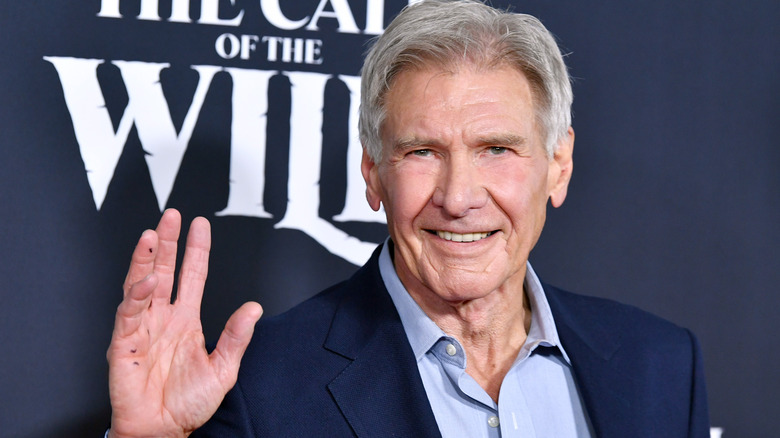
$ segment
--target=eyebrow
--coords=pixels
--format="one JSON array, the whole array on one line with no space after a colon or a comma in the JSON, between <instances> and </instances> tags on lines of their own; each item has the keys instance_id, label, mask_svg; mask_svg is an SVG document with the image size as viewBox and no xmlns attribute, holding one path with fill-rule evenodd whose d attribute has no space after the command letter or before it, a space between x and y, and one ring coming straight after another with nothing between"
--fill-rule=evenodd
<instances>
[{"instance_id":1,"label":"eyebrow","mask_svg":"<svg viewBox=\"0 0 780 438\"><path fill-rule=\"evenodd\" d=\"M478 137L478 143L482 145L509 146L518 146L522 145L526 143L526 138L522 136L506 133L508 134L499 134L491 135L483 137Z\"/></svg>"},{"instance_id":2,"label":"eyebrow","mask_svg":"<svg viewBox=\"0 0 780 438\"><path fill-rule=\"evenodd\" d=\"M418 137L408 137L406 138L401 138L393 144L393 149L397 150L412 149L420 146L427 145L437 145L440 143L433 140L417 138Z\"/></svg>"},{"instance_id":3,"label":"eyebrow","mask_svg":"<svg viewBox=\"0 0 780 438\"><path fill-rule=\"evenodd\" d=\"M514 134L507 133L505 134L491 134L486 136L478 137L476 141L478 145L509 146L521 146L527 143L526 137ZM441 146L443 143L439 140L431 138L408 137L400 139L394 143L393 148L396 152L426 146Z\"/></svg>"},{"instance_id":4,"label":"eyebrow","mask_svg":"<svg viewBox=\"0 0 780 438\"><path fill-rule=\"evenodd\" d=\"M409 137L407 138L402 138L395 142L393 146L395 151L402 151L416 148L422 146L439 146L441 142L431 139L426 139L414 137Z\"/></svg>"}]
</instances>

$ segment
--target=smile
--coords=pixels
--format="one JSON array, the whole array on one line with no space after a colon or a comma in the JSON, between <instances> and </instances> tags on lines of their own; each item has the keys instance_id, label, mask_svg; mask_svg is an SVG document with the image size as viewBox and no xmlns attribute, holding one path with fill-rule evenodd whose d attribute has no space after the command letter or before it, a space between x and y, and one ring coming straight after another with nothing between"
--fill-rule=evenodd
<instances>
[{"instance_id":1,"label":"smile","mask_svg":"<svg viewBox=\"0 0 780 438\"><path fill-rule=\"evenodd\" d=\"M447 231L436 231L437 236L443 239L448 241L459 242L472 242L481 240L493 234L495 232L483 232L460 234Z\"/></svg>"}]
</instances>

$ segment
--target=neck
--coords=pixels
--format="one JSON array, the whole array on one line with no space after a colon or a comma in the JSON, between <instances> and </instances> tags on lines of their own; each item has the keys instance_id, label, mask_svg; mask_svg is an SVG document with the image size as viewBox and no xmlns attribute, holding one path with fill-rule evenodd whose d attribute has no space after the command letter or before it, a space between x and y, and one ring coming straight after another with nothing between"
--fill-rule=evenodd
<instances>
[{"instance_id":1,"label":"neck","mask_svg":"<svg viewBox=\"0 0 780 438\"><path fill-rule=\"evenodd\" d=\"M408 289L410 294L425 312L444 332L458 340L464 348L467 360L467 371L493 399L497 402L501 383L514 362L527 337L531 322L531 309L525 292L521 286L511 290L501 288L477 299L453 302L446 301L433 292Z\"/></svg>"}]
</instances>

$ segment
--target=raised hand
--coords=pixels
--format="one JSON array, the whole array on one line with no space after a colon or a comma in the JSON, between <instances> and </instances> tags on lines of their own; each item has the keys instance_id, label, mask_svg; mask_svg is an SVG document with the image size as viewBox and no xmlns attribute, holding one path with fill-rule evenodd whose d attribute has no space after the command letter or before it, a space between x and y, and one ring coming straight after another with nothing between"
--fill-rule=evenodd
<instances>
[{"instance_id":1,"label":"raised hand","mask_svg":"<svg viewBox=\"0 0 780 438\"><path fill-rule=\"evenodd\" d=\"M230 317L214 351L209 355L206 350L200 319L200 308L207 271L210 246L210 224L205 218L197 218L191 223L180 273L176 300L171 304L171 296L174 279L177 243L181 226L181 215L175 210L166 210L155 231L148 230L143 233L134 251L124 286L124 298L117 310L114 331L107 355L109 366L109 386L112 409L111 437L177 437L186 436L207 421L216 410L227 392L235 383L241 358L251 338L255 324L262 314L260 304L247 302Z\"/></svg>"}]
</instances>

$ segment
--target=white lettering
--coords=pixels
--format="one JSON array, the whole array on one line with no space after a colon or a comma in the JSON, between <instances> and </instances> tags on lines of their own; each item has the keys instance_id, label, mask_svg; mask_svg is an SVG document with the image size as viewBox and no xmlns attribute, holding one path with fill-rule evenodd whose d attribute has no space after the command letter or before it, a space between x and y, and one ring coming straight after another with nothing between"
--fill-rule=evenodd
<instances>
[{"instance_id":1,"label":"white lettering","mask_svg":"<svg viewBox=\"0 0 780 438\"><path fill-rule=\"evenodd\" d=\"M225 70L233 81L230 173L228 201L225 209L215 213L219 216L236 215L271 219L264 207L268 82L278 72L209 66L192 66L200 78L180 131L176 132L160 82L160 74L170 64L123 61L112 62L120 71L128 96L128 102L115 131L97 75L98 68L105 60L61 57L45 57L55 68L58 73L96 207L100 210L132 127L136 127L160 211L166 205L208 90L217 72ZM371 254L376 243L359 241L319 216L321 163L323 150L322 128L325 86L331 76L319 73L285 72L292 86L289 157L288 204L285 215L274 227L303 231L332 253L356 265L362 264ZM359 77L340 76L350 90L349 134L347 187L344 211L332 219L339 221L385 222L382 215L371 211L363 200L364 185L359 170L361 151L357 138L357 109L359 101Z\"/></svg>"},{"instance_id":2,"label":"white lettering","mask_svg":"<svg viewBox=\"0 0 780 438\"><path fill-rule=\"evenodd\" d=\"M44 57L45 60L53 64L60 78L66 104L69 111L89 183L97 209L100 210L115 169L132 125L132 120L128 117L126 109L115 133L97 78L97 67L105 61L98 59L83 59L64 57Z\"/></svg>"},{"instance_id":3,"label":"white lettering","mask_svg":"<svg viewBox=\"0 0 780 438\"><path fill-rule=\"evenodd\" d=\"M101 8L97 15L98 17L111 18L122 18L119 9L119 0L101 0Z\"/></svg>"},{"instance_id":4,"label":"white lettering","mask_svg":"<svg viewBox=\"0 0 780 438\"><path fill-rule=\"evenodd\" d=\"M384 0L367 0L366 21L366 26L364 32L366 34L379 35L384 32Z\"/></svg>"},{"instance_id":5,"label":"white lettering","mask_svg":"<svg viewBox=\"0 0 780 438\"><path fill-rule=\"evenodd\" d=\"M362 148L359 140L358 129L358 113L360 97L360 77L342 75L338 77L347 85L350 93L350 101L348 127L349 131L349 141L347 153L347 187L344 208L340 214L332 218L339 222L347 222L352 221L385 223L386 219L383 208L377 212L373 211L365 200L366 185L361 172Z\"/></svg>"},{"instance_id":6,"label":"white lettering","mask_svg":"<svg viewBox=\"0 0 780 438\"><path fill-rule=\"evenodd\" d=\"M322 40L316 39L305 39L306 44L305 51L305 64L322 64L323 60L324 59L320 58L322 44Z\"/></svg>"},{"instance_id":7,"label":"white lettering","mask_svg":"<svg viewBox=\"0 0 780 438\"><path fill-rule=\"evenodd\" d=\"M271 219L272 215L265 211L263 198L265 185L266 139L267 115L268 108L267 101L268 84L275 71L247 70L227 67L226 71L230 74L233 82L230 168L230 190L226 209L216 213L217 216L237 215Z\"/></svg>"},{"instance_id":8,"label":"white lettering","mask_svg":"<svg viewBox=\"0 0 780 438\"><path fill-rule=\"evenodd\" d=\"M282 38L282 62L289 62L293 61L297 63L302 63L303 59L303 38L297 38L293 39L291 38Z\"/></svg>"},{"instance_id":9,"label":"white lettering","mask_svg":"<svg viewBox=\"0 0 780 438\"><path fill-rule=\"evenodd\" d=\"M242 49L242 45L237 36L228 33L224 33L218 37L215 43L215 49L218 55L224 59L231 59L236 57Z\"/></svg>"},{"instance_id":10,"label":"white lettering","mask_svg":"<svg viewBox=\"0 0 780 438\"><path fill-rule=\"evenodd\" d=\"M147 153L145 157L160 210L164 209L174 184L176 176L213 76L222 68L213 66L191 66L199 75L199 80L192 102L183 122L181 131L177 134L170 116L170 112L160 84L159 74L161 69L150 68L151 63L115 61L112 63L120 68L128 93L129 101L126 113L130 113L134 120L140 141Z\"/></svg>"},{"instance_id":11,"label":"white lettering","mask_svg":"<svg viewBox=\"0 0 780 438\"><path fill-rule=\"evenodd\" d=\"M261 41L267 44L267 60L273 62L278 61L281 51L281 61L287 63L322 64L323 60L320 55L321 55L322 40L316 39L290 38L284 37L264 36Z\"/></svg>"},{"instance_id":12,"label":"white lettering","mask_svg":"<svg viewBox=\"0 0 780 438\"><path fill-rule=\"evenodd\" d=\"M713 427L711 428L710 429L710 438L722 438L723 433L723 429L718 427Z\"/></svg>"},{"instance_id":13,"label":"white lettering","mask_svg":"<svg viewBox=\"0 0 780 438\"><path fill-rule=\"evenodd\" d=\"M268 44L267 55L267 60L273 62L278 61L277 44L281 43L282 37L264 36L261 41Z\"/></svg>"},{"instance_id":14,"label":"white lettering","mask_svg":"<svg viewBox=\"0 0 780 438\"><path fill-rule=\"evenodd\" d=\"M259 37L255 35L241 35L241 59L248 60L250 56L250 52L256 51L257 42L259 41Z\"/></svg>"},{"instance_id":15,"label":"white lettering","mask_svg":"<svg viewBox=\"0 0 780 438\"><path fill-rule=\"evenodd\" d=\"M227 19L219 18L220 14L219 7L222 2L219 0L201 0L201 15L198 21L199 24L203 24L229 26L240 26L244 15L244 9L240 10L233 18ZM193 23L190 14L190 0L171 0L171 15L169 19L170 22ZM159 0L141 0L141 9L137 18L141 20L158 21L162 20L159 14ZM122 18L119 8L120 0L101 0L101 8L97 15L106 18ZM235 6L235 0L229 0L231 6Z\"/></svg>"},{"instance_id":16,"label":"white lettering","mask_svg":"<svg viewBox=\"0 0 780 438\"><path fill-rule=\"evenodd\" d=\"M141 0L141 8L140 13L137 18L143 20L156 21L160 21L158 0ZM101 8L97 15L100 17L113 18L122 18L119 9L119 0L101 0ZM173 10L175 10L178 16L186 15L189 22L189 0L174 0ZM186 14L182 13L183 8L186 8Z\"/></svg>"},{"instance_id":17,"label":"white lettering","mask_svg":"<svg viewBox=\"0 0 780 438\"><path fill-rule=\"evenodd\" d=\"M230 26L238 26L241 24L244 14L243 8L233 19L219 19L219 10L220 0L202 0L201 5L201 16L197 23L204 24ZM235 6L235 0L230 0L231 6Z\"/></svg>"},{"instance_id":18,"label":"white lettering","mask_svg":"<svg viewBox=\"0 0 780 438\"><path fill-rule=\"evenodd\" d=\"M322 17L336 18L339 24L338 31L344 33L360 33L350 8L346 0L321 0L310 22L306 27L307 30L315 31L319 30L318 25L319 19ZM333 11L325 11L325 7L328 3L332 4Z\"/></svg>"},{"instance_id":19,"label":"white lettering","mask_svg":"<svg viewBox=\"0 0 780 438\"><path fill-rule=\"evenodd\" d=\"M291 19L283 13L279 0L259 0L262 15L273 26L282 30L295 30L303 28L312 31L320 30L320 18L335 18L338 24L337 31L341 33L351 33L356 34L361 32L356 23L348 0L319 0L316 8L312 15L307 15L299 19ZM236 7L236 0L229 0L230 13L225 10L226 0L201 0L200 15L196 23L201 24L238 27L242 24L245 13L244 9ZM380 35L384 30L385 0L366 0L366 25L362 32L369 35ZM192 23L190 0L166 0L171 2L171 14L167 21L182 23ZM162 21L159 12L160 0L133 0L140 3L140 13L136 18L141 20ZM97 16L105 18L124 18L120 12L120 0L101 0L101 6ZM421 0L408 0L409 5Z\"/></svg>"},{"instance_id":20,"label":"white lettering","mask_svg":"<svg viewBox=\"0 0 780 438\"><path fill-rule=\"evenodd\" d=\"M317 73L294 72L288 73L292 86L292 115L291 120L288 192L288 203L284 218L274 228L293 229L302 231L313 238L329 251L356 265L364 263L370 256L376 244L361 241L337 228L329 222L319 217L320 195L320 167L322 152L322 132L318 127L322 125L322 114L324 103L324 88L329 76ZM302 121L305 126L298 126Z\"/></svg>"},{"instance_id":21,"label":"white lettering","mask_svg":"<svg viewBox=\"0 0 780 438\"><path fill-rule=\"evenodd\" d=\"M160 72L170 64L164 63L154 63L119 61L111 62L120 69L129 99L116 132L114 132L97 77L97 68L104 60L57 57L43 57L55 66L61 81L66 103L69 110L97 210L101 208L110 182L132 126L135 125L141 143L146 153L146 160L159 208L163 210L172 189L175 178L211 81L220 67L206 66L193 66L200 78L192 102L183 122L181 131L176 133L167 103L160 84Z\"/></svg>"},{"instance_id":22,"label":"white lettering","mask_svg":"<svg viewBox=\"0 0 780 438\"><path fill-rule=\"evenodd\" d=\"M285 17L280 8L279 0L261 0L260 3L261 10L268 21L277 28L284 30L294 30L303 27L309 18L308 16L300 20L294 21Z\"/></svg>"},{"instance_id":23,"label":"white lettering","mask_svg":"<svg viewBox=\"0 0 780 438\"><path fill-rule=\"evenodd\" d=\"M141 10L138 19L143 20L156 21L160 21L159 11L159 6L157 0L141 0Z\"/></svg>"},{"instance_id":24,"label":"white lettering","mask_svg":"<svg viewBox=\"0 0 780 438\"><path fill-rule=\"evenodd\" d=\"M172 22L189 23L193 22L190 16L190 0L173 0L172 5L171 18L168 20Z\"/></svg>"}]
</instances>

